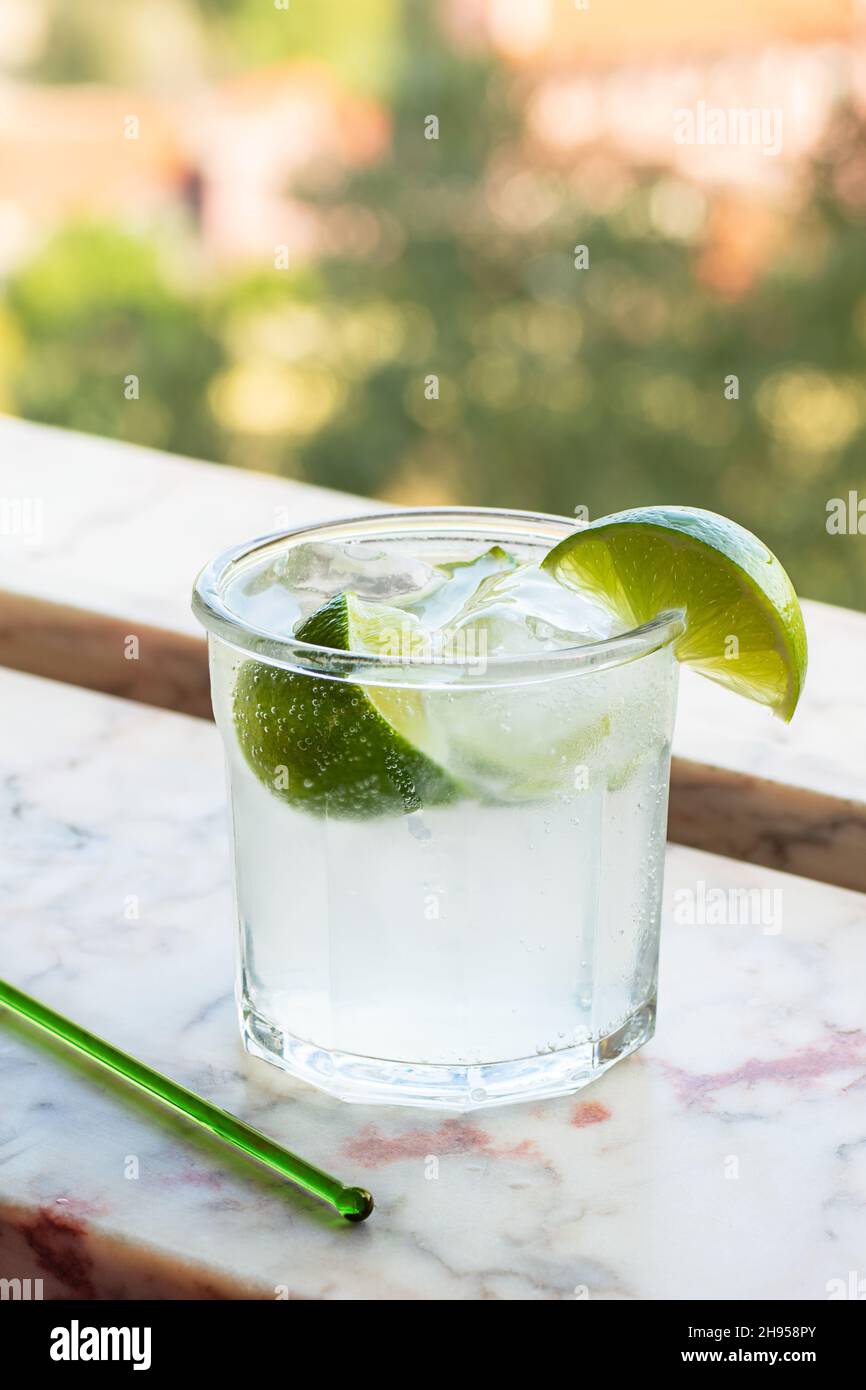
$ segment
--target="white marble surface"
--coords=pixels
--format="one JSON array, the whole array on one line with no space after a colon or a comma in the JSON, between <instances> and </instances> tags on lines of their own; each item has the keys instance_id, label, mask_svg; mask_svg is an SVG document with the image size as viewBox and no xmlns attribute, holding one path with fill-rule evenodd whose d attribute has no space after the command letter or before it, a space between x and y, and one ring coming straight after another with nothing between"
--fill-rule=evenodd
<instances>
[{"instance_id":1,"label":"white marble surface","mask_svg":"<svg viewBox=\"0 0 866 1390\"><path fill-rule=\"evenodd\" d=\"M201 639L201 629L189 610L192 582L198 570L220 552L238 541L297 525L384 509L380 503L268 475L184 458L125 443L0 417L0 498L25 502L20 515L32 525L6 528L0 537L0 589L183 632Z\"/></svg>"},{"instance_id":2,"label":"white marble surface","mask_svg":"<svg viewBox=\"0 0 866 1390\"><path fill-rule=\"evenodd\" d=\"M474 1299L826 1297L827 1283L862 1268L866 1237L866 898L681 848L669 853L658 1036L576 1098L455 1118L420 1112L344 1106L245 1056L239 1046L232 1003L233 935L221 757L216 730L205 722L12 673L0 673L4 731L0 771L5 862L0 900L0 957L6 977L248 1119L308 1157L373 1190L378 1206L369 1223L352 1228L119 1091L103 1078L73 1067L24 1029L0 1018L0 1276L38 1274L58 1296L244 1292L263 1297ZM759 887L780 891L781 927L677 925L681 889Z\"/></svg>"}]
</instances>

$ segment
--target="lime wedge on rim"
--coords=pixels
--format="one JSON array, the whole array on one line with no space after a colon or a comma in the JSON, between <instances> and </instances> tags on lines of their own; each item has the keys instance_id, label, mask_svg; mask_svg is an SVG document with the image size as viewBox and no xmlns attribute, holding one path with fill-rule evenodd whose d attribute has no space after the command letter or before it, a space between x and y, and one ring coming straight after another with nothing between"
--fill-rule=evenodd
<instances>
[{"instance_id":1,"label":"lime wedge on rim","mask_svg":"<svg viewBox=\"0 0 866 1390\"><path fill-rule=\"evenodd\" d=\"M397 721L405 731L423 719L423 707L413 690L366 686L348 681L297 673L256 661L246 661L238 673L233 700L234 721L241 751L254 774L280 798L315 814L352 818L407 814L428 805L450 802L461 794L460 785L394 726ZM423 629L412 614L380 604L370 604L345 591L331 599L299 626L297 635L303 641L343 651L390 655L403 660L425 640ZM423 741L423 728L417 727L418 741Z\"/></svg>"},{"instance_id":2,"label":"lime wedge on rim","mask_svg":"<svg viewBox=\"0 0 866 1390\"><path fill-rule=\"evenodd\" d=\"M682 610L686 629L673 645L677 658L696 671L790 719L803 689L807 663L807 644L802 612L793 586L781 563L759 539L735 522L711 512L683 507L654 506L623 511L597 520L559 543L543 561L541 566L566 585L592 595L630 627L640 626L666 610Z\"/></svg>"}]
</instances>

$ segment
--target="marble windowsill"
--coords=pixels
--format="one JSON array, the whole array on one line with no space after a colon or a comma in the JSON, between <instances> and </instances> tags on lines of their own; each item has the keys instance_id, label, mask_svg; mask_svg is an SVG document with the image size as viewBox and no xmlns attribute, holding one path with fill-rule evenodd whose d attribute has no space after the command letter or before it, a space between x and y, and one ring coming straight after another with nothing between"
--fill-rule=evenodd
<instances>
[{"instance_id":1,"label":"marble windowsill","mask_svg":"<svg viewBox=\"0 0 866 1390\"><path fill-rule=\"evenodd\" d=\"M378 1210L365 1226L351 1227L111 1084L0 1016L0 1277L43 1277L47 1297L320 1297L330 1299L572 1299L582 1290L597 1298L825 1298L828 1283L861 1266L866 1233L864 1146L866 1053L861 984L866 968L866 900L858 894L679 847L669 849L658 1033L652 1043L575 1098L458 1117L341 1104L244 1055L237 1036L232 997L234 939L221 755L216 729L204 721L20 674L0 672L4 725L15 732L0 751L3 836L9 860L0 927L3 975L334 1171L372 1188ZM678 889L768 887L781 893L782 928L678 926L670 909ZM428 1180L428 1154L438 1158L439 1178Z\"/></svg>"},{"instance_id":2,"label":"marble windowsill","mask_svg":"<svg viewBox=\"0 0 866 1390\"><path fill-rule=\"evenodd\" d=\"M38 525L29 532L5 534L0 543L0 664L206 717L210 709L204 642L189 608L190 583L202 564L238 539L305 522L377 510L377 503L284 480L159 454L152 451L7 419L0 422L4 498L25 501ZM787 727L761 710L684 671L674 748L669 836L676 841L848 887L866 890L866 740L863 735L863 692L866 687L866 615L809 602L805 607L810 643L810 673L795 722ZM140 639L140 660L125 660L124 639L130 632Z\"/></svg>"}]
</instances>

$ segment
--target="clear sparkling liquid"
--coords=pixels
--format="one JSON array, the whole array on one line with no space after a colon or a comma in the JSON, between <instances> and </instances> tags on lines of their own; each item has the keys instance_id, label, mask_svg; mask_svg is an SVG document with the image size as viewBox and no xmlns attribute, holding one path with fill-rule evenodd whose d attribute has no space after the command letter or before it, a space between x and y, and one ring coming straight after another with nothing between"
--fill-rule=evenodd
<instances>
[{"instance_id":1,"label":"clear sparkling liquid","mask_svg":"<svg viewBox=\"0 0 866 1390\"><path fill-rule=\"evenodd\" d=\"M659 917L676 670L670 647L617 667L519 686L428 690L423 695L426 726L434 731L439 758L469 793L459 801L406 814L352 821L313 816L277 798L249 769L234 736L230 706L239 654L215 641L212 650L215 709L228 749L245 1006L282 1036L301 1041L327 1055L325 1071L335 1066L331 1054L442 1068L441 1104L480 1105L468 1069L550 1057L605 1040L655 1001ZM519 557L521 567L466 579L460 568L444 579L430 556L365 557L349 552L332 571L328 557L302 557L281 573L245 575L231 602L251 622L285 632L329 597L329 586L365 585L368 600L402 604L430 623L484 622L500 651L550 650L610 635L614 623L592 603L538 571L533 555ZM312 588L297 589L299 573Z\"/></svg>"}]
</instances>

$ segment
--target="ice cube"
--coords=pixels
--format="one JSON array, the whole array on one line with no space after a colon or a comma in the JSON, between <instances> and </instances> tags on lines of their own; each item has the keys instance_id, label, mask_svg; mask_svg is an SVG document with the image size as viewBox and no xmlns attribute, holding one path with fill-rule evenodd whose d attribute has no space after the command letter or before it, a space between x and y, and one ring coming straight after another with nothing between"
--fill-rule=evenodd
<instances>
[{"instance_id":1,"label":"ice cube","mask_svg":"<svg viewBox=\"0 0 866 1390\"><path fill-rule=\"evenodd\" d=\"M492 576L509 572L515 569L518 561L501 547L494 546L467 561L442 562L436 567L441 577L440 582L427 592L406 600L402 606L415 611L426 627L431 630L441 629L452 622L477 591L482 581Z\"/></svg>"},{"instance_id":2,"label":"ice cube","mask_svg":"<svg viewBox=\"0 0 866 1390\"><path fill-rule=\"evenodd\" d=\"M360 540L341 544L327 542L309 543L293 547L278 561L280 582L291 589L312 590L324 601L346 589L369 601L394 602L401 599L417 598L442 581L439 572L425 561L377 542Z\"/></svg>"},{"instance_id":3,"label":"ice cube","mask_svg":"<svg viewBox=\"0 0 866 1390\"><path fill-rule=\"evenodd\" d=\"M311 542L294 545L249 573L242 574L231 587L226 601L240 618L276 635L290 635L300 623L336 594L348 589L369 602L385 602L393 606L416 604L446 581L443 572L424 561L376 541L358 541L341 544L330 542Z\"/></svg>"},{"instance_id":4,"label":"ice cube","mask_svg":"<svg viewBox=\"0 0 866 1390\"><path fill-rule=\"evenodd\" d=\"M456 649L473 633L476 647L484 645L487 655L516 655L554 650L604 639L622 630L610 613L591 599L565 587L536 564L526 564L508 572L495 574L483 580L450 624L451 632L442 639L444 646L452 645Z\"/></svg>"},{"instance_id":5,"label":"ice cube","mask_svg":"<svg viewBox=\"0 0 866 1390\"><path fill-rule=\"evenodd\" d=\"M592 763L596 780L605 762L616 719L607 684L591 677L526 685L493 684L490 688L458 690L445 704L441 698L427 697L425 729L439 740L435 757L455 778L484 797L500 801L518 801L574 792L576 770ZM436 630L434 641L447 660L483 667L489 657L538 655L605 639L622 629L607 611L588 598L568 589L534 563L483 576L452 621Z\"/></svg>"}]
</instances>

